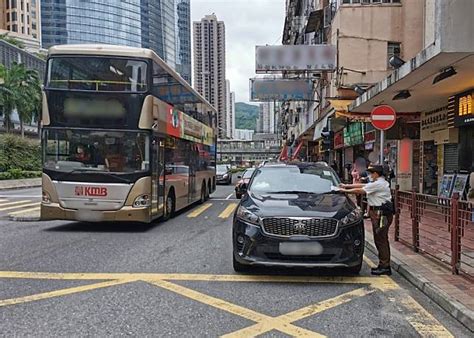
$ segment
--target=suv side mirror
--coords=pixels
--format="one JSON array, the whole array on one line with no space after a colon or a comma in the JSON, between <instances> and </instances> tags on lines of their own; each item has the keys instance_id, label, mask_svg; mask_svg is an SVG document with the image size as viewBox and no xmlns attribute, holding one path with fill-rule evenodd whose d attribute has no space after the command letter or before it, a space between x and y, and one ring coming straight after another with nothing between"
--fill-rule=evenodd
<instances>
[{"instance_id":1,"label":"suv side mirror","mask_svg":"<svg viewBox=\"0 0 474 338\"><path fill-rule=\"evenodd\" d=\"M246 193L248 188L248 184L247 183L243 183L241 186L241 191L242 189L243 193Z\"/></svg>"}]
</instances>

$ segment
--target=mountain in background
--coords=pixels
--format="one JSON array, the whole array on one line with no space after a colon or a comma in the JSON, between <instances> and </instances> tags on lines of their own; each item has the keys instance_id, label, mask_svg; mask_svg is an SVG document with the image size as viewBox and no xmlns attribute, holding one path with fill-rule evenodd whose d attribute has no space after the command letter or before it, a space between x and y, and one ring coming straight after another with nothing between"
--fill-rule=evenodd
<instances>
[{"instance_id":1,"label":"mountain in background","mask_svg":"<svg viewBox=\"0 0 474 338\"><path fill-rule=\"evenodd\" d=\"M237 102L235 105L235 129L245 129L256 130L256 121L259 114L259 106L249 104L241 102Z\"/></svg>"}]
</instances>

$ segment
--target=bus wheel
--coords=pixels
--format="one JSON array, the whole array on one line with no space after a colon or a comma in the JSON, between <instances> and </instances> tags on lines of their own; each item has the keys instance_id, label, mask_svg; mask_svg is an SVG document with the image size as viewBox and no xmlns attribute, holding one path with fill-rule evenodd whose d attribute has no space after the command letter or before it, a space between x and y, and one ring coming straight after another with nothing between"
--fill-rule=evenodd
<instances>
[{"instance_id":1,"label":"bus wheel","mask_svg":"<svg viewBox=\"0 0 474 338\"><path fill-rule=\"evenodd\" d=\"M166 200L164 216L164 220L167 220L174 217L175 209L175 199L174 192L172 189L168 194Z\"/></svg>"},{"instance_id":2,"label":"bus wheel","mask_svg":"<svg viewBox=\"0 0 474 338\"><path fill-rule=\"evenodd\" d=\"M210 196L210 187L207 187L206 189L206 185L204 182L204 187L206 191L205 194L205 199L206 201L209 200Z\"/></svg>"},{"instance_id":3,"label":"bus wheel","mask_svg":"<svg viewBox=\"0 0 474 338\"><path fill-rule=\"evenodd\" d=\"M199 202L200 204L201 202L201 204L205 202L206 198L206 193L207 195L206 190L207 190L205 185L203 182L201 190L201 196Z\"/></svg>"}]
</instances>

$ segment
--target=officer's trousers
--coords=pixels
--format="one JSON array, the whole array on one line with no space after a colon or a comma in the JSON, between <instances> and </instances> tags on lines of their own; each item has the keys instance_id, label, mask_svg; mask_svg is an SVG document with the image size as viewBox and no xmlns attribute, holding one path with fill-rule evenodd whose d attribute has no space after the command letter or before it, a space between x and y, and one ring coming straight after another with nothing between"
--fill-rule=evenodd
<instances>
[{"instance_id":1,"label":"officer's trousers","mask_svg":"<svg viewBox=\"0 0 474 338\"><path fill-rule=\"evenodd\" d=\"M378 251L379 263L379 267L386 268L390 267L390 246L388 236L389 228L393 220L393 215L387 216L387 222L384 227L380 228L380 218L382 217L379 213L379 211L370 209L369 214L371 220L373 231L374 240L376 247Z\"/></svg>"}]
</instances>

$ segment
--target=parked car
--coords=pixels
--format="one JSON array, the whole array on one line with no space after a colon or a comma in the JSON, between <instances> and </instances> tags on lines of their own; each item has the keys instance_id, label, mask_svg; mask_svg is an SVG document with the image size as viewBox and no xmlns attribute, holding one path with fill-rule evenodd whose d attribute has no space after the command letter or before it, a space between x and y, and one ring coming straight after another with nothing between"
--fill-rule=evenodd
<instances>
[{"instance_id":1,"label":"parked car","mask_svg":"<svg viewBox=\"0 0 474 338\"><path fill-rule=\"evenodd\" d=\"M248 184L252 175L255 170L254 168L248 168L250 169L246 169L242 175L237 177L239 180L236 185L235 189L236 199L240 199L245 192L246 192Z\"/></svg>"},{"instance_id":2,"label":"parked car","mask_svg":"<svg viewBox=\"0 0 474 338\"><path fill-rule=\"evenodd\" d=\"M231 170L229 166L224 164L220 164L222 165L217 165L216 170L216 182L219 184L223 183L229 185L232 183L232 174Z\"/></svg>"},{"instance_id":3,"label":"parked car","mask_svg":"<svg viewBox=\"0 0 474 338\"><path fill-rule=\"evenodd\" d=\"M258 168L254 172L247 188L247 192L240 202L233 219L233 266L235 271L245 271L254 266L306 267L343 267L354 273L358 273L362 266L364 247L364 230L362 213L348 196L337 191L340 180L332 168L321 164L300 163L298 164L273 164Z\"/></svg>"}]
</instances>

